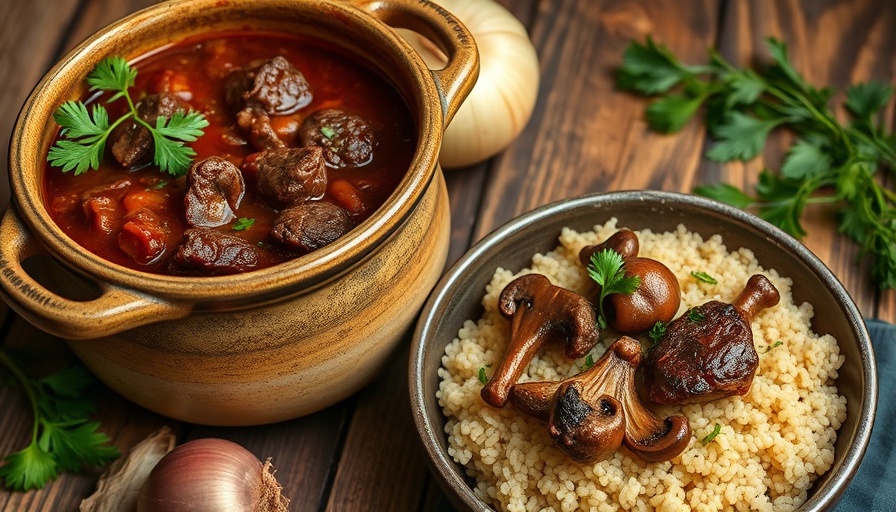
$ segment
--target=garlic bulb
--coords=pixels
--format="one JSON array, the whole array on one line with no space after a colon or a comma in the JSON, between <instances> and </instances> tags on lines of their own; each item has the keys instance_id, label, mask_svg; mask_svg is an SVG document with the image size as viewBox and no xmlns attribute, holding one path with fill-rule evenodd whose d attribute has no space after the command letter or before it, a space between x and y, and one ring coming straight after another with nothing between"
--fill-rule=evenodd
<instances>
[{"instance_id":1,"label":"garlic bulb","mask_svg":"<svg viewBox=\"0 0 896 512\"><path fill-rule=\"evenodd\" d=\"M503 6L491 0L433 0L458 18L472 33L480 53L480 73L477 83L445 131L439 162L445 168L463 167L483 161L502 151L519 135L531 116L537 97L539 82L539 67L537 54L522 23ZM418 52L431 69L441 69L448 59L432 42L413 32L399 31Z\"/></svg>"}]
</instances>

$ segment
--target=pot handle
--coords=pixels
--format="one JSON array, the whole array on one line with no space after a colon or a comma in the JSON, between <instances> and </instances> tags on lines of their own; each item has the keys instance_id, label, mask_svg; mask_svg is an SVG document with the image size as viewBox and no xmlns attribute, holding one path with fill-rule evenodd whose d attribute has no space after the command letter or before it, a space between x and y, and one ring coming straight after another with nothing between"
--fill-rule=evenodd
<instances>
[{"instance_id":1,"label":"pot handle","mask_svg":"<svg viewBox=\"0 0 896 512\"><path fill-rule=\"evenodd\" d=\"M84 301L71 300L53 293L30 276L22 266L22 262L30 256L46 252L24 224L13 206L9 206L0 222L0 297L27 321L50 334L67 339L92 339L118 333L134 327L160 321L185 317L190 309L166 302L124 288L100 283L101 295L95 299Z\"/></svg>"},{"instance_id":2,"label":"pot handle","mask_svg":"<svg viewBox=\"0 0 896 512\"><path fill-rule=\"evenodd\" d=\"M428 1L412 0L356 0L356 4L391 27L406 28L418 32L437 44L449 60L443 69L429 70L442 97L442 107L446 128L475 84L479 73L479 54L473 37L469 30L449 12L439 5Z\"/></svg>"}]
</instances>

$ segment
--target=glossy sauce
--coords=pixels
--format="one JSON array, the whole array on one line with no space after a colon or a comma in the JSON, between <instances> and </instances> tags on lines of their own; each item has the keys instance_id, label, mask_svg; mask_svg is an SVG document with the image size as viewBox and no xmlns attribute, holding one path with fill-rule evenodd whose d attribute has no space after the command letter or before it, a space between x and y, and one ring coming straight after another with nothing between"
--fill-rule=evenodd
<instances>
[{"instance_id":1,"label":"glossy sauce","mask_svg":"<svg viewBox=\"0 0 896 512\"><path fill-rule=\"evenodd\" d=\"M272 125L285 133L300 125L306 117L321 109L336 108L363 118L372 126L376 139L372 161L362 166L327 170L327 192L319 200L337 203L348 211L353 225L357 225L377 209L394 190L408 168L416 145L416 136L411 115L398 93L376 73L319 42L292 35L241 32L217 34L185 41L153 53L131 63L138 71L135 85L129 92L135 104L144 95L164 92L175 93L193 109L203 113L210 124L201 138L190 145L197 152L196 161L212 156L220 156L240 167L246 157L259 151L246 142L246 136L235 123L234 113L224 101L224 84L232 71L279 55L284 57L305 76L314 94L311 104L290 115L272 117ZM174 178L151 165L136 169L125 169L110 156L107 144L106 156L100 168L77 176L72 172L65 173L47 164L44 197L51 216L64 232L87 250L115 263L131 268L156 273L170 273L167 264L172 250L163 258L148 265L139 264L119 248L116 231L106 232L92 225L82 206L85 191L125 179L131 181L127 195L145 191L158 204L157 212L164 217L172 231L171 239L178 240L188 227L184 215L185 177ZM237 218L255 219L249 229L234 230L235 222L212 229L241 237L262 249L258 268L274 265L300 255L295 251L279 245L270 238L269 232L279 212L277 206L266 203L255 191L255 182L251 173L244 172L247 192L236 212ZM125 111L124 99L106 105L105 96L91 101L102 101L113 121Z\"/></svg>"}]
</instances>

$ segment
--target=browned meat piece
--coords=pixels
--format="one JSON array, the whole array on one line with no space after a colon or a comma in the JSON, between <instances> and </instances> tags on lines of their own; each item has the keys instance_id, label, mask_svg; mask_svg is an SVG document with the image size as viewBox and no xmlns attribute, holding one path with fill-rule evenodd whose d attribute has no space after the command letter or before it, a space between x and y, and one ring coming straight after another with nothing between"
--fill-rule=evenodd
<instances>
[{"instance_id":1,"label":"browned meat piece","mask_svg":"<svg viewBox=\"0 0 896 512\"><path fill-rule=\"evenodd\" d=\"M313 98L310 86L301 72L282 56L278 56L245 69L233 72L225 85L225 97L228 104L235 112L248 108L259 110L269 115L281 115L293 113L308 105Z\"/></svg>"},{"instance_id":2,"label":"browned meat piece","mask_svg":"<svg viewBox=\"0 0 896 512\"><path fill-rule=\"evenodd\" d=\"M122 166L129 167L149 163L152 159L153 140L150 131L132 120L123 122L109 134L109 142L112 154ZM188 105L181 101L176 95L168 93L148 95L136 104L137 113L141 119L154 126L158 117L170 118L177 110L188 110Z\"/></svg>"},{"instance_id":3,"label":"browned meat piece","mask_svg":"<svg viewBox=\"0 0 896 512\"><path fill-rule=\"evenodd\" d=\"M336 168L364 166L372 159L375 142L372 128L364 119L335 109L328 109L315 112L304 121L299 131L300 142L302 146L316 145L324 148L324 156L329 166Z\"/></svg>"},{"instance_id":4,"label":"browned meat piece","mask_svg":"<svg viewBox=\"0 0 896 512\"><path fill-rule=\"evenodd\" d=\"M122 200L131 184L130 180L124 179L111 184L98 186L88 190L81 195L81 205L85 216L95 230L108 234L115 232L122 223L125 212Z\"/></svg>"},{"instance_id":5,"label":"browned meat piece","mask_svg":"<svg viewBox=\"0 0 896 512\"><path fill-rule=\"evenodd\" d=\"M352 228L350 218L345 210L331 203L319 201L314 201L284 210L277 219L271 232L272 237L289 247L305 252L310 252L320 248L332 242Z\"/></svg>"},{"instance_id":6,"label":"browned meat piece","mask_svg":"<svg viewBox=\"0 0 896 512\"><path fill-rule=\"evenodd\" d=\"M184 199L186 210L186 220L192 227L216 227L226 224L236 217L234 211L238 208L245 191L245 183L240 169L227 160L219 157L209 157L192 165L187 175L187 183L188 189Z\"/></svg>"},{"instance_id":7,"label":"browned meat piece","mask_svg":"<svg viewBox=\"0 0 896 512\"><path fill-rule=\"evenodd\" d=\"M649 349L644 366L645 389L650 400L662 404L702 403L728 396L747 394L758 364L758 356L755 350L750 322L757 313L778 303L779 295L775 287L765 276L755 274L732 304L715 301L693 308L667 326L665 335Z\"/></svg>"},{"instance_id":8,"label":"browned meat piece","mask_svg":"<svg viewBox=\"0 0 896 512\"><path fill-rule=\"evenodd\" d=\"M286 147L285 143L280 139L272 126L270 117L262 111L250 108L246 108L238 112L236 116L237 125L243 130L252 146L259 150Z\"/></svg>"},{"instance_id":9,"label":"browned meat piece","mask_svg":"<svg viewBox=\"0 0 896 512\"><path fill-rule=\"evenodd\" d=\"M171 273L191 275L223 275L239 273L253 270L258 264L260 248L238 237L208 229L192 228L184 232L185 240L180 246L170 262Z\"/></svg>"},{"instance_id":10,"label":"browned meat piece","mask_svg":"<svg viewBox=\"0 0 896 512\"><path fill-rule=\"evenodd\" d=\"M148 265L159 262L170 247L171 230L166 220L155 212L146 208L142 208L130 214L125 218L125 222L118 234L118 244L122 251L129 255L137 264Z\"/></svg>"},{"instance_id":11,"label":"browned meat piece","mask_svg":"<svg viewBox=\"0 0 896 512\"><path fill-rule=\"evenodd\" d=\"M326 190L327 180L326 169L321 148L312 146L300 148L282 148L263 151L251 162L257 171L256 178L258 192L283 206L289 206L309 199L322 197Z\"/></svg>"}]
</instances>

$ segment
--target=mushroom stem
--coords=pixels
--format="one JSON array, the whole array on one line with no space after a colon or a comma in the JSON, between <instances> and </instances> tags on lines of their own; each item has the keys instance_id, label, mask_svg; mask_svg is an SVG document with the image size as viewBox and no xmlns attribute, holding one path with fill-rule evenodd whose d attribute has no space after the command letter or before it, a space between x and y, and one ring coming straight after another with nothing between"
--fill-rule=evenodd
<instances>
[{"instance_id":1,"label":"mushroom stem","mask_svg":"<svg viewBox=\"0 0 896 512\"><path fill-rule=\"evenodd\" d=\"M527 274L516 279L507 285L499 298L499 309L504 316L511 319L510 342L506 353L489 382L482 388L481 395L486 402L495 407L504 407L509 397L510 390L542 345L552 341L565 343L567 357L575 358L582 357L597 343L598 335L593 309L587 299L571 291L551 284L545 276L538 274Z\"/></svg>"},{"instance_id":2,"label":"mushroom stem","mask_svg":"<svg viewBox=\"0 0 896 512\"><path fill-rule=\"evenodd\" d=\"M522 411L548 423L550 436L566 454L575 460L593 462L606 458L622 444L638 457L652 462L672 459L683 451L690 441L691 433L687 419L681 414L662 419L648 409L638 396L634 381L635 370L643 358L640 343L632 338L624 336L611 345L606 352L589 370L559 382L531 382L514 385L511 392L511 402Z\"/></svg>"},{"instance_id":3,"label":"mushroom stem","mask_svg":"<svg viewBox=\"0 0 896 512\"><path fill-rule=\"evenodd\" d=\"M777 305L780 299L779 292L766 276L761 274L757 274L750 277L745 287L738 296L732 303L733 306L744 314L748 323L759 312L767 308Z\"/></svg>"}]
</instances>

